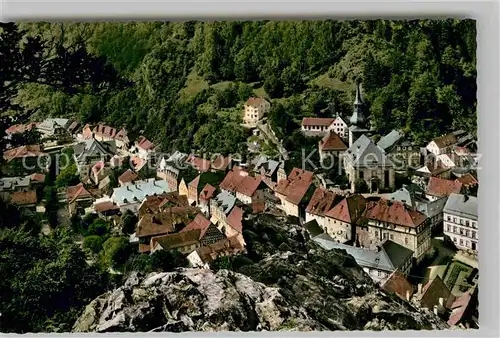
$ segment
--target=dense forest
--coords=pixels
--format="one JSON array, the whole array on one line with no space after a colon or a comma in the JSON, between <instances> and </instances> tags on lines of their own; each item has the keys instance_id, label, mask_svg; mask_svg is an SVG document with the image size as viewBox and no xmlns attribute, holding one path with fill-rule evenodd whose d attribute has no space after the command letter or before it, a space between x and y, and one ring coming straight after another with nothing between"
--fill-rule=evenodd
<instances>
[{"instance_id":1,"label":"dense forest","mask_svg":"<svg viewBox=\"0 0 500 338\"><path fill-rule=\"evenodd\" d=\"M105 121L116 126L126 125L133 133L144 133L162 146L164 150L176 149L187 151L193 149L224 153L242 151L247 134L239 125L242 104L251 95L266 96L272 100L271 123L289 147L293 147L293 132L303 116L320 116L332 113L332 107L341 115L348 116L352 108L355 81L361 81L373 129L382 135L394 128L402 128L417 141L423 141L454 128L476 132L476 37L475 20L442 20L390 21L266 21L98 23L24 23L10 29L16 32L1 48L20 48L19 53L33 66L23 69L31 75L37 70L41 74L21 81L7 92L13 111L33 113L32 120L48 115L73 116L85 122ZM29 56L22 46L27 37L36 41L37 49Z\"/></svg>"},{"instance_id":2,"label":"dense forest","mask_svg":"<svg viewBox=\"0 0 500 338\"><path fill-rule=\"evenodd\" d=\"M4 130L11 123L42 119L47 116L74 117L85 123L106 122L116 127L126 126L133 135L143 134L161 146L163 150L200 151L227 153L245 152L248 132L240 126L242 104L253 94L271 99L270 123L285 147L292 152L308 142L315 148L317 141L305 140L297 130L303 116L350 115L356 82L361 82L373 130L383 135L394 128L401 128L417 141L423 141L452 129L461 128L476 134L476 32L474 20L425 21L281 21L94 23L32 23L0 24L0 151L5 148ZM157 271L172 269L164 264L181 258L140 256L131 252L124 237L110 237L108 225L93 219L73 219L71 227L61 227L48 236L40 235L40 221L17 213L7 205L0 203L1 213L10 217L0 217L0 332L68 331L87 301L116 284L109 272L111 268L126 274L130 270ZM127 230L136 220L124 216L122 228ZM45 193L49 201L58 182L52 182ZM83 250L73 242L76 236L84 237ZM85 260L89 253L94 255L92 266Z\"/></svg>"}]
</instances>

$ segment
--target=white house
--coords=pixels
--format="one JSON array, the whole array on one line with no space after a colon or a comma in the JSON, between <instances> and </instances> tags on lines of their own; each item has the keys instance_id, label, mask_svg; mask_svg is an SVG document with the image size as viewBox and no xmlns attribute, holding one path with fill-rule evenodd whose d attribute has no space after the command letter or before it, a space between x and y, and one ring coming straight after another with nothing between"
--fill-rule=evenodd
<instances>
[{"instance_id":1,"label":"white house","mask_svg":"<svg viewBox=\"0 0 500 338\"><path fill-rule=\"evenodd\" d=\"M349 136L349 131L347 123L339 116L337 116L328 128L328 131L333 131L339 135L344 141L347 141Z\"/></svg>"},{"instance_id":2,"label":"white house","mask_svg":"<svg viewBox=\"0 0 500 338\"><path fill-rule=\"evenodd\" d=\"M477 199L476 197L452 193L449 197L443 210L444 234L450 237L458 249L469 250L476 252L478 251L478 214Z\"/></svg>"},{"instance_id":3,"label":"white house","mask_svg":"<svg viewBox=\"0 0 500 338\"><path fill-rule=\"evenodd\" d=\"M137 212L141 204L146 197L166 193L171 191L166 180L156 180L153 178L142 181L138 181L133 184L132 183L119 187L113 189L113 193L111 199L115 204L119 206L121 211L130 210L135 213Z\"/></svg>"},{"instance_id":4,"label":"white house","mask_svg":"<svg viewBox=\"0 0 500 338\"><path fill-rule=\"evenodd\" d=\"M244 110L243 119L244 123L250 125L255 125L259 121L269 112L270 108L270 103L263 98L259 97L252 97L247 100L244 106Z\"/></svg>"}]
</instances>

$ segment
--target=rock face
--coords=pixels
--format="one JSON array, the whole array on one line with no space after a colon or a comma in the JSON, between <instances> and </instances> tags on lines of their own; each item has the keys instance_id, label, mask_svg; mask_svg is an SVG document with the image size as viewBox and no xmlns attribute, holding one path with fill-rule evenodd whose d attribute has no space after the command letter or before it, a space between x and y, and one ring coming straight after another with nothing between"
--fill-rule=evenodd
<instances>
[{"instance_id":1,"label":"rock face","mask_svg":"<svg viewBox=\"0 0 500 338\"><path fill-rule=\"evenodd\" d=\"M261 243L254 238L248 255L254 263L232 268L238 272L226 270L182 269L174 272L155 273L144 276L134 272L121 287L99 297L89 304L75 324L73 331L78 332L212 331L343 330L395 330L444 329L448 326L431 313L420 311L395 296L387 294L380 290L345 251L326 251L305 239L300 227L290 224L276 221L270 226L268 220L254 219L253 233L259 230ZM252 234L246 234L246 239L251 240Z\"/></svg>"}]
</instances>

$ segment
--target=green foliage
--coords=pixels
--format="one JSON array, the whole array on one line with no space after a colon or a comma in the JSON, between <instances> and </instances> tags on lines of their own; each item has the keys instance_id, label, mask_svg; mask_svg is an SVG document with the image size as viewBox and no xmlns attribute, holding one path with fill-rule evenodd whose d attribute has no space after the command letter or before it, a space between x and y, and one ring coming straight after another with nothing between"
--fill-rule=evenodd
<instances>
[{"instance_id":1,"label":"green foliage","mask_svg":"<svg viewBox=\"0 0 500 338\"><path fill-rule=\"evenodd\" d=\"M172 271L176 268L181 267L189 267L189 262L181 252L175 250L171 251L161 250L156 250L151 256L151 266L154 271L166 271L164 272Z\"/></svg>"},{"instance_id":2,"label":"green foliage","mask_svg":"<svg viewBox=\"0 0 500 338\"><path fill-rule=\"evenodd\" d=\"M128 259L134 250L134 249L130 244L128 238L124 237L111 237L102 244L101 261L104 266L115 268L121 268L122 266Z\"/></svg>"},{"instance_id":3,"label":"green foliage","mask_svg":"<svg viewBox=\"0 0 500 338\"><path fill-rule=\"evenodd\" d=\"M83 245L83 247L91 251L91 252L95 254L99 253L102 248L102 245L105 239L101 236L96 235L92 235L84 238Z\"/></svg>"},{"instance_id":4,"label":"green foliage","mask_svg":"<svg viewBox=\"0 0 500 338\"><path fill-rule=\"evenodd\" d=\"M121 217L120 224L123 233L126 234L131 234L135 232L135 229L138 221L138 217L132 212L130 210L126 210Z\"/></svg>"},{"instance_id":5,"label":"green foliage","mask_svg":"<svg viewBox=\"0 0 500 338\"><path fill-rule=\"evenodd\" d=\"M3 277L0 283L0 290L2 297L0 304L0 310L2 317L0 324L0 331L21 333L46 331L55 329L65 332L70 331L74 322L85 305L104 291L107 284L107 275L86 263L84 254L73 241L70 232L64 228L56 229L48 236L40 236L36 233L26 232L23 228L11 229L0 232L0 247L2 251L2 258L0 262L0 272Z\"/></svg>"},{"instance_id":6,"label":"green foliage","mask_svg":"<svg viewBox=\"0 0 500 338\"><path fill-rule=\"evenodd\" d=\"M72 163L61 170L61 172L57 175L56 179L55 184L57 188L62 188L75 185L79 183L80 181L79 176L77 173L77 167L75 163Z\"/></svg>"},{"instance_id":7,"label":"green foliage","mask_svg":"<svg viewBox=\"0 0 500 338\"><path fill-rule=\"evenodd\" d=\"M103 236L109 234L110 230L110 225L111 224L99 218L93 221L89 226L88 229L88 235L92 235Z\"/></svg>"}]
</instances>

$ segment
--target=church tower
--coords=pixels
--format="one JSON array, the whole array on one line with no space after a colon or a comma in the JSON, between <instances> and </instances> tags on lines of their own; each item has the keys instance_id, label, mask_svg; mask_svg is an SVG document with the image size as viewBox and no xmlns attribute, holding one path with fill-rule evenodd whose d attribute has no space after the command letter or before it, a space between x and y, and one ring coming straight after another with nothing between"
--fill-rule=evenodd
<instances>
[{"instance_id":1,"label":"church tower","mask_svg":"<svg viewBox=\"0 0 500 338\"><path fill-rule=\"evenodd\" d=\"M349 147L363 134L364 134L370 131L366 127L366 119L364 115L364 102L362 98L359 82L356 85L356 95L354 103L353 112L349 120L350 124L349 131Z\"/></svg>"}]
</instances>

